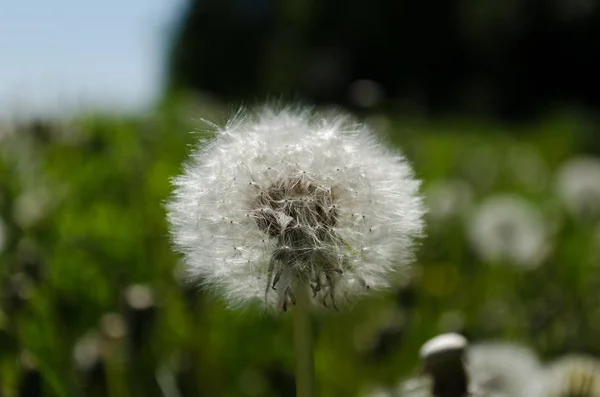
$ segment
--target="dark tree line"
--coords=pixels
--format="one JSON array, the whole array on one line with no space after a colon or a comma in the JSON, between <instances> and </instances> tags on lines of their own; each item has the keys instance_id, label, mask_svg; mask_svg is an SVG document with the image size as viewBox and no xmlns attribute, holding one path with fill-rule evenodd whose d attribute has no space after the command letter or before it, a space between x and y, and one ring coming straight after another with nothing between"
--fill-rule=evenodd
<instances>
[{"instance_id":1,"label":"dark tree line","mask_svg":"<svg viewBox=\"0 0 600 397\"><path fill-rule=\"evenodd\" d=\"M596 0L425 0L419 1L397 0L191 0L174 38L168 61L170 90L189 89L203 90L225 100L255 100L269 94L298 97L321 103L332 103L353 106L366 105L356 96L375 96L367 105L375 104L377 98L386 98L380 104L387 107L410 102L428 113L449 112L485 113L509 119L527 117L549 105L568 103L593 107L600 103L600 85L596 80L600 64L600 3ZM355 84L365 79L369 84Z\"/></svg>"}]
</instances>

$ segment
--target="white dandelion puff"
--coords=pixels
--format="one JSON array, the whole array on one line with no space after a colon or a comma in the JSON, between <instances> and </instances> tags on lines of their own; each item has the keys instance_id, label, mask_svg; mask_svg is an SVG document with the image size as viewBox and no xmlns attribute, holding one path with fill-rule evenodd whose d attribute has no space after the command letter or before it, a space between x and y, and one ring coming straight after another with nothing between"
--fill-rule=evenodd
<instances>
[{"instance_id":1,"label":"white dandelion puff","mask_svg":"<svg viewBox=\"0 0 600 397\"><path fill-rule=\"evenodd\" d=\"M471 392L475 395L501 397L528 397L533 396L542 374L542 368L537 357L533 351L526 347L504 342L487 342L473 345L467 350L466 361L467 369L471 379L470 386Z\"/></svg>"},{"instance_id":2,"label":"white dandelion puff","mask_svg":"<svg viewBox=\"0 0 600 397\"><path fill-rule=\"evenodd\" d=\"M557 195L563 202L568 211L575 216L583 218L590 215L596 215L600 213L600 159L593 157L578 157L570 160L561 166L556 175L556 179L555 186Z\"/></svg>"},{"instance_id":3,"label":"white dandelion puff","mask_svg":"<svg viewBox=\"0 0 600 397\"><path fill-rule=\"evenodd\" d=\"M520 196L508 194L493 196L483 201L474 212L469 224L469 238L474 248L485 261L492 262L504 262L522 267L536 267L545 257L548 250L548 233L546 223L541 212L533 205Z\"/></svg>"},{"instance_id":4,"label":"white dandelion puff","mask_svg":"<svg viewBox=\"0 0 600 397\"><path fill-rule=\"evenodd\" d=\"M600 362L595 358L579 355L569 355L561 358L554 362L548 367L542 384L540 396L549 397L600 397Z\"/></svg>"},{"instance_id":5,"label":"white dandelion puff","mask_svg":"<svg viewBox=\"0 0 600 397\"><path fill-rule=\"evenodd\" d=\"M182 175L174 179L175 191L167 207L174 245L184 254L184 261L189 275L220 292L233 307L257 300L285 309L287 304L294 301L294 288L297 281L310 286L313 303L335 307L337 302L365 293L369 289L381 289L389 286L394 274L412 259L414 237L422 236L424 207L418 191L419 184L402 155L387 149L377 141L369 128L342 114L326 115L303 109L284 108L280 110L264 107L253 113L240 113L223 128L217 128L217 135L211 142L195 149Z\"/></svg>"}]
</instances>

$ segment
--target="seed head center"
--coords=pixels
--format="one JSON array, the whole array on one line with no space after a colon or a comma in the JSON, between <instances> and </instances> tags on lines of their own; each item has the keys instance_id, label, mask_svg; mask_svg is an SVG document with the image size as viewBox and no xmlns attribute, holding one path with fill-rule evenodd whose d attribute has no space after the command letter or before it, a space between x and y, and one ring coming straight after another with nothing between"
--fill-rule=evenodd
<instances>
[{"instance_id":1,"label":"seed head center","mask_svg":"<svg viewBox=\"0 0 600 397\"><path fill-rule=\"evenodd\" d=\"M252 203L252 215L259 229L271 237L277 239L277 247L273 253L269 264L266 294L272 289L276 289L283 274L287 271L309 282L314 299L319 295L324 307L330 302L334 308L337 308L335 301L335 287L338 279L343 272L343 263L333 248L338 245L333 227L338 223L338 210L335 203L335 196L330 189L315 182L303 175L302 177L282 179L259 191L257 197ZM288 285L282 289L282 307L285 311L288 300L295 302L292 287Z\"/></svg>"},{"instance_id":2,"label":"seed head center","mask_svg":"<svg viewBox=\"0 0 600 397\"><path fill-rule=\"evenodd\" d=\"M310 238L320 240L320 235L330 230L337 222L338 213L331 190L305 178L290 178L281 180L261 190L253 204L253 216L258 227L270 236L275 237L283 237L287 240L295 235L293 239L298 243L298 239L306 239Z\"/></svg>"}]
</instances>

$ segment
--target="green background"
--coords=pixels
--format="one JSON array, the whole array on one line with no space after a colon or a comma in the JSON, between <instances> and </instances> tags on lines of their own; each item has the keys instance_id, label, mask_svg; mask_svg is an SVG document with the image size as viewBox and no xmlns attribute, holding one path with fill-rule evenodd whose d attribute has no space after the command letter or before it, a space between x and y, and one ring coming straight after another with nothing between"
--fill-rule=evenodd
<instances>
[{"instance_id":1,"label":"green background","mask_svg":"<svg viewBox=\"0 0 600 397\"><path fill-rule=\"evenodd\" d=\"M67 122L33 122L1 126L0 155L0 217L4 231L4 247L0 251L0 396L285 396L294 394L294 366L290 312L271 316L251 308L241 312L228 310L222 302L182 279L178 266L179 256L171 250L163 205L170 192L170 178L178 174L191 145L205 134L199 117L223 123L232 107L181 98L142 116L117 118L109 115L83 115ZM514 127L472 120L408 118L385 114L371 114L366 120L407 155L423 185L425 194L439 181L458 178L472 188L474 203L465 202L462 212L443 219L427 216L428 237L421 241L413 269L402 288L362 300L349 310L320 312L315 319L317 387L321 396L357 396L374 385L391 385L418 371L418 349L425 340L443 331L461 331L473 341L500 339L528 344L546 360L567 352L600 353L600 324L599 301L600 215L594 212L578 218L568 213L555 194L555 172L563 162L586 151L589 140L587 120L575 113L559 113ZM536 205L553 228L548 237L550 253L539 267L528 270L506 263L485 263L471 247L465 230L476 205L487 197L504 193L517 193ZM510 152L541 160L543 176L534 180L525 178L528 162L511 161ZM151 291L152 302L134 300Z\"/></svg>"}]
</instances>

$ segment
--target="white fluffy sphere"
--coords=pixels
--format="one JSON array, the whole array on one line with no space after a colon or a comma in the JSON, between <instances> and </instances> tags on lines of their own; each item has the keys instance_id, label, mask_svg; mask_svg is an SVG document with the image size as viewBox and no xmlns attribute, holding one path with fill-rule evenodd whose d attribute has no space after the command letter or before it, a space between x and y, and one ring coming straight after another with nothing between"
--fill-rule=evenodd
<instances>
[{"instance_id":1,"label":"white fluffy sphere","mask_svg":"<svg viewBox=\"0 0 600 397\"><path fill-rule=\"evenodd\" d=\"M358 123L345 114L319 114L307 109L295 108L276 109L264 107L254 112L241 112L223 128L219 128L213 141L196 147L182 174L174 179L175 192L166 207L174 244L184 255L184 262L190 276L215 289L234 307L258 300L284 309L294 301L294 289L300 284L310 288L315 304L330 306L372 289L381 289L389 286L394 274L412 259L413 240L422 234L424 207L418 191L419 184L402 155L384 147L367 126Z\"/></svg>"}]
</instances>

